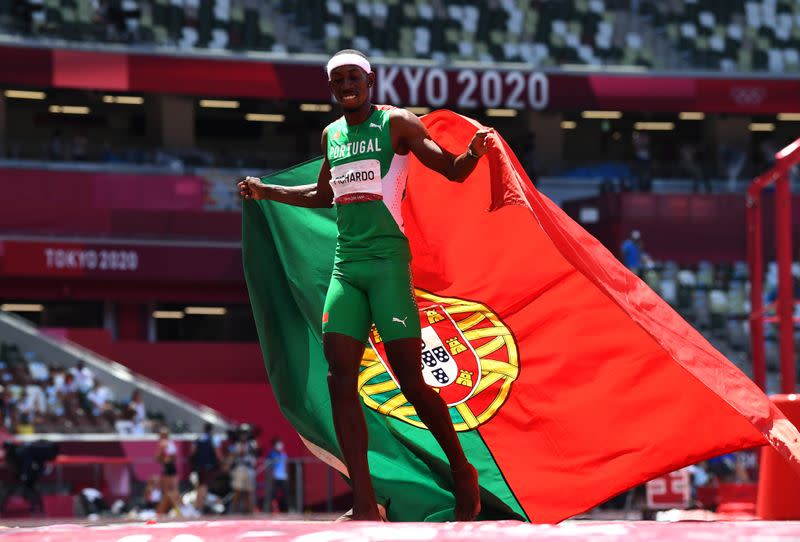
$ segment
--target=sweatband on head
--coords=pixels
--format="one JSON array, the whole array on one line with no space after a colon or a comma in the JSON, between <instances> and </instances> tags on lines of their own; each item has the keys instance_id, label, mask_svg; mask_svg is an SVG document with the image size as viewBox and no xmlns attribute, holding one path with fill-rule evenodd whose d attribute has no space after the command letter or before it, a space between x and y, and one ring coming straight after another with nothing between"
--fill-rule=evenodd
<instances>
[{"instance_id":1,"label":"sweatband on head","mask_svg":"<svg viewBox=\"0 0 800 542\"><path fill-rule=\"evenodd\" d=\"M362 69L367 73L371 73L371 67L369 61L365 58L359 55L352 53L343 53L332 57L327 64L327 72L329 79L333 70L334 69L346 65L354 65Z\"/></svg>"}]
</instances>

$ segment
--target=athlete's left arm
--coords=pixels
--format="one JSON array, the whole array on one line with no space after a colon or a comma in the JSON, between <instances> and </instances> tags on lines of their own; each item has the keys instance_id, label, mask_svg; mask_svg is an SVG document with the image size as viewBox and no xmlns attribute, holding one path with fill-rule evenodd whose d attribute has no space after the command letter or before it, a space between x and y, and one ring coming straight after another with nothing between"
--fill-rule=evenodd
<instances>
[{"instance_id":1,"label":"athlete's left arm","mask_svg":"<svg viewBox=\"0 0 800 542\"><path fill-rule=\"evenodd\" d=\"M398 146L411 152L427 167L440 173L450 180L456 182L463 182L468 175L474 170L481 156L485 155L488 151L486 138L492 129L481 129L476 132L466 150L461 155L455 155L440 147L431 137L427 129L415 114L403 109L392 110L391 125L392 131L398 135Z\"/></svg>"}]
</instances>

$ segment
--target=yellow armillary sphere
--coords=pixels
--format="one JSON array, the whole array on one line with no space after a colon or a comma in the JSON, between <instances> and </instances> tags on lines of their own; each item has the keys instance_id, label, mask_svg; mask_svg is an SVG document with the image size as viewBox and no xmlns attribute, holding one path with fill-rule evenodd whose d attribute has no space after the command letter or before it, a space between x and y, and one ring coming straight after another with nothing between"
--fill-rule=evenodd
<instances>
[{"instance_id":1,"label":"yellow armillary sphere","mask_svg":"<svg viewBox=\"0 0 800 542\"><path fill-rule=\"evenodd\" d=\"M454 298L441 297L416 288L422 332L423 349L421 363L424 380L439 393L448 405L454 426L457 431L471 430L488 421L503 405L519 372L519 358L515 340L511 332L491 310L481 303ZM386 358L383 342L374 325L369 336L372 349L367 349L361 364L358 382L359 393L368 407L418 427L425 428L414 409L401 392Z\"/></svg>"}]
</instances>

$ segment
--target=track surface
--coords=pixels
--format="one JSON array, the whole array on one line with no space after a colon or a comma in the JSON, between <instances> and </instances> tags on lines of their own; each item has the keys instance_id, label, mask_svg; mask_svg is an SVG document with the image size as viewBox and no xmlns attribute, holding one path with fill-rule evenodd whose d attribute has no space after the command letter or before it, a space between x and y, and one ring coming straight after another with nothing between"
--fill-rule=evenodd
<instances>
[{"instance_id":1,"label":"track surface","mask_svg":"<svg viewBox=\"0 0 800 542\"><path fill-rule=\"evenodd\" d=\"M0 531L0 538L12 542L205 542L379 542L424 541L485 542L527 540L538 542L666 542L689 541L762 542L795 542L800 540L800 522L733 521L729 522L709 522L687 521L668 523L636 521L613 522L579 521L566 522L559 525L533 525L510 521L497 522L432 524L428 523L339 523L316 521L283 521L261 520L223 521L168 522L151 524L131 523L97 526L67 524L22 528L12 528Z\"/></svg>"}]
</instances>

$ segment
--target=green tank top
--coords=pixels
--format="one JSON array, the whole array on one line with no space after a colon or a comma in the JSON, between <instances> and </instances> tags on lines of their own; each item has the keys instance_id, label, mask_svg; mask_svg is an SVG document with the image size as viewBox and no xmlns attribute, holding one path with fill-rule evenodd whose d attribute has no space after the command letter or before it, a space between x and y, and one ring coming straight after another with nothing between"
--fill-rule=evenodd
<instances>
[{"instance_id":1,"label":"green tank top","mask_svg":"<svg viewBox=\"0 0 800 542\"><path fill-rule=\"evenodd\" d=\"M331 184L336 208L338 233L336 255L336 261L354 261L378 258L411 258L408 241L403 231L401 204L405 189L408 169L408 156L397 155L392 147L390 131L390 110L378 107L363 123L349 126L343 116L329 125L327 131L327 156L331 169Z\"/></svg>"}]
</instances>

